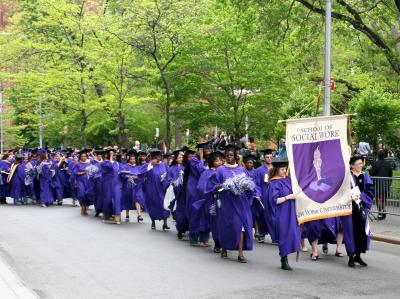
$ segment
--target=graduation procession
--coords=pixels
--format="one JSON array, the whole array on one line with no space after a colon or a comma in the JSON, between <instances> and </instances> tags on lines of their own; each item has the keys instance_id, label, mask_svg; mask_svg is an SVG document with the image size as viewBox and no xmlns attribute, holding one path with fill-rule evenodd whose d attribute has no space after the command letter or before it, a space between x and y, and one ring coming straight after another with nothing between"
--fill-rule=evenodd
<instances>
[{"instance_id":1,"label":"graduation procession","mask_svg":"<svg viewBox=\"0 0 400 299\"><path fill-rule=\"evenodd\" d=\"M148 299L290 299L399 298L400 250L400 0L267 0L0 0L0 299Z\"/></svg>"},{"instance_id":2,"label":"graduation procession","mask_svg":"<svg viewBox=\"0 0 400 299\"><path fill-rule=\"evenodd\" d=\"M27 149L5 152L2 156L0 166L1 170L0 193L1 204L26 205L37 205L50 211L53 205L62 206L65 199L72 199L72 206L80 206L80 216L98 217L103 223L120 225L125 222L145 223L143 213L149 214L151 230L161 229L165 231L175 228L178 240L188 240L191 247L213 247L212 251L226 259L235 252L238 262L247 263L245 252L253 250L254 242L275 244L279 253L281 270L293 270L287 259L290 254L296 254L298 260L300 251L310 253L309 258L313 261L319 261L319 244L324 254L328 254L328 244L334 244L336 257L342 258L347 254L349 267L368 266L361 256L369 249L370 234L367 228L368 216L374 197L374 187L368 174L362 171L365 160L362 156L355 155L348 161L351 171L351 183L358 193L348 193L348 199L351 203L351 214L314 220L300 224L296 210L296 198L290 178L291 173L285 147L256 151L251 144L240 148L234 144L222 144L217 140L199 143L194 148L184 147L167 154L158 149L139 150L111 147L75 150L71 148L61 149ZM344 254L343 243L346 249ZM311 246L309 251L307 243Z\"/></svg>"}]
</instances>

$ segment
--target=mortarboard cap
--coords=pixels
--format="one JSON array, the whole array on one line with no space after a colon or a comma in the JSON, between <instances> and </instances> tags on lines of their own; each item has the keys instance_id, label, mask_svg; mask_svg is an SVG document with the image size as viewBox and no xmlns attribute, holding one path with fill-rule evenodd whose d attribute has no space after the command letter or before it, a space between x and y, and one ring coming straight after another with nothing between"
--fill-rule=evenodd
<instances>
[{"instance_id":1,"label":"mortarboard cap","mask_svg":"<svg viewBox=\"0 0 400 299\"><path fill-rule=\"evenodd\" d=\"M275 151L271 149L265 149L263 150L259 151L263 153L263 155L269 155L273 153Z\"/></svg>"},{"instance_id":2,"label":"mortarboard cap","mask_svg":"<svg viewBox=\"0 0 400 299\"><path fill-rule=\"evenodd\" d=\"M130 156L137 156L138 154L136 150L135 149L131 149L127 151L127 155Z\"/></svg>"},{"instance_id":3,"label":"mortarboard cap","mask_svg":"<svg viewBox=\"0 0 400 299\"><path fill-rule=\"evenodd\" d=\"M238 149L238 147L234 144L229 144L224 147L225 152L230 151L236 152Z\"/></svg>"},{"instance_id":4,"label":"mortarboard cap","mask_svg":"<svg viewBox=\"0 0 400 299\"><path fill-rule=\"evenodd\" d=\"M223 153L220 151L216 151L211 153L208 155L208 160L211 161L219 157L219 158L223 158L224 157L224 153Z\"/></svg>"},{"instance_id":5,"label":"mortarboard cap","mask_svg":"<svg viewBox=\"0 0 400 299\"><path fill-rule=\"evenodd\" d=\"M196 148L201 149L199 148L203 149L207 149L211 147L211 142L209 141L201 143L200 143L196 145Z\"/></svg>"},{"instance_id":6,"label":"mortarboard cap","mask_svg":"<svg viewBox=\"0 0 400 299\"><path fill-rule=\"evenodd\" d=\"M287 158L274 157L272 160L272 164L274 168L288 167L288 163L289 163Z\"/></svg>"},{"instance_id":7,"label":"mortarboard cap","mask_svg":"<svg viewBox=\"0 0 400 299\"><path fill-rule=\"evenodd\" d=\"M156 149L153 149L149 151L150 155L151 158L155 158L159 156L162 157L162 152L160 150Z\"/></svg>"},{"instance_id":8,"label":"mortarboard cap","mask_svg":"<svg viewBox=\"0 0 400 299\"><path fill-rule=\"evenodd\" d=\"M252 160L254 163L257 159L257 157L251 154L247 155L243 157L243 162L245 163L250 160Z\"/></svg>"},{"instance_id":9,"label":"mortarboard cap","mask_svg":"<svg viewBox=\"0 0 400 299\"><path fill-rule=\"evenodd\" d=\"M365 161L365 157L358 155L353 156L351 157L349 162L350 164L351 165L355 163L356 161L361 160L364 162Z\"/></svg>"}]
</instances>

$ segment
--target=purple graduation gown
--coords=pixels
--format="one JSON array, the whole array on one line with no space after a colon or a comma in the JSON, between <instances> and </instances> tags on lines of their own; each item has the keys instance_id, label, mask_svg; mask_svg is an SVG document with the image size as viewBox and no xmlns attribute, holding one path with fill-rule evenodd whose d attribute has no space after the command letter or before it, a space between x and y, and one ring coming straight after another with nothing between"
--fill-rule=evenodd
<instances>
[{"instance_id":1,"label":"purple graduation gown","mask_svg":"<svg viewBox=\"0 0 400 299\"><path fill-rule=\"evenodd\" d=\"M315 220L304 223L305 237L309 240L310 244L314 241L318 239L318 244L326 244L324 243L336 244L337 235L339 231L340 224L338 216L319 220Z\"/></svg>"},{"instance_id":2,"label":"purple graduation gown","mask_svg":"<svg viewBox=\"0 0 400 299\"><path fill-rule=\"evenodd\" d=\"M68 180L69 188L71 193L71 197L74 199L77 199L77 194L76 175L75 168L77 164L71 159L69 160L68 161L68 171L67 169L68 176Z\"/></svg>"},{"instance_id":3,"label":"purple graduation gown","mask_svg":"<svg viewBox=\"0 0 400 299\"><path fill-rule=\"evenodd\" d=\"M121 206L121 210L136 210L135 202L141 202L137 198L136 194L139 189L142 183L142 179L139 178L134 180L134 186L129 180L129 176L137 176L139 173L140 166L134 166L127 163L121 165L120 175L122 183Z\"/></svg>"},{"instance_id":4,"label":"purple graduation gown","mask_svg":"<svg viewBox=\"0 0 400 299\"><path fill-rule=\"evenodd\" d=\"M365 222L360 217L360 212L359 208L355 202L352 202L353 208L353 215L339 217L343 228L344 240L346 251L348 255L352 255L356 253L365 253L369 249L370 241L370 232L366 233L366 228L368 220L368 216ZM362 205L367 216L373 203L373 199L375 192L372 180L367 173L363 173L363 182L362 186L359 186L361 193L361 199ZM357 178L353 175L354 180L360 179L360 177Z\"/></svg>"},{"instance_id":5,"label":"purple graduation gown","mask_svg":"<svg viewBox=\"0 0 400 299\"><path fill-rule=\"evenodd\" d=\"M77 173L84 172L87 167L91 165L89 161L86 163L79 162L75 164L74 170L76 178L77 196L78 199L81 206L89 206L93 204L94 195L93 186L93 179L89 178L87 174L79 175Z\"/></svg>"},{"instance_id":6,"label":"purple graduation gown","mask_svg":"<svg viewBox=\"0 0 400 299\"><path fill-rule=\"evenodd\" d=\"M25 180L25 174L26 176L25 168L25 164L21 163L18 165L12 165L11 169L15 168L14 173L10 181L9 180L9 184L11 184L10 193L10 197L17 200L22 199L25 195L26 197Z\"/></svg>"},{"instance_id":7,"label":"purple graduation gown","mask_svg":"<svg viewBox=\"0 0 400 299\"><path fill-rule=\"evenodd\" d=\"M100 170L94 175L93 180L93 201L96 213L102 213L103 211L103 206L102 185L102 180L101 163L103 162L99 162L95 160L91 160L91 164L97 166Z\"/></svg>"},{"instance_id":8,"label":"purple graduation gown","mask_svg":"<svg viewBox=\"0 0 400 299\"><path fill-rule=\"evenodd\" d=\"M259 230L259 234L264 235L268 234L268 227L265 215L265 211L260 202L255 198L251 207L253 219L253 222L255 219L258 223ZM252 172L252 177L256 185L255 196L262 198L263 186L265 186L268 184L264 181L266 173L268 175L269 169L265 165L261 165Z\"/></svg>"},{"instance_id":9,"label":"purple graduation gown","mask_svg":"<svg viewBox=\"0 0 400 299\"><path fill-rule=\"evenodd\" d=\"M243 174L243 173L247 175L245 168L239 166L235 167L220 166L207 182L207 192L213 190L217 192L221 204L217 212L218 214L217 221L218 239L221 243L221 247L227 250L237 250L241 237L242 231L245 237L243 250L252 250L253 246L252 225L252 219L250 206L253 198L253 191L246 191L240 195L236 195L229 190L224 190L219 193L216 189L228 179Z\"/></svg>"},{"instance_id":10,"label":"purple graduation gown","mask_svg":"<svg viewBox=\"0 0 400 299\"><path fill-rule=\"evenodd\" d=\"M121 182L119 174L119 168L120 166L118 162L112 162L108 160L101 162L102 184L103 209L103 213L108 215L121 216Z\"/></svg>"},{"instance_id":11,"label":"purple graduation gown","mask_svg":"<svg viewBox=\"0 0 400 299\"><path fill-rule=\"evenodd\" d=\"M283 257L300 250L300 229L297 218L295 200L288 200L283 203L278 205L276 202L279 197L283 197L293 193L291 184L290 177L272 180L268 185L268 196L266 199L269 203L270 206L275 206L275 230L279 239L279 254Z\"/></svg>"},{"instance_id":12,"label":"purple graduation gown","mask_svg":"<svg viewBox=\"0 0 400 299\"><path fill-rule=\"evenodd\" d=\"M51 169L53 165L51 161L43 161L39 164L38 168L40 189L40 200L41 204L46 204L48 205L53 203L54 199L53 178L53 173L52 169Z\"/></svg>"},{"instance_id":13,"label":"purple graduation gown","mask_svg":"<svg viewBox=\"0 0 400 299\"><path fill-rule=\"evenodd\" d=\"M201 222L204 216L201 209L197 209L192 205L196 202L200 200L197 188L198 181L202 172L206 170L206 168L203 161L194 156L186 167L190 167L190 170L185 188L186 198L186 214L189 221L189 231L192 233L205 232L202 230L203 226Z\"/></svg>"},{"instance_id":14,"label":"purple graduation gown","mask_svg":"<svg viewBox=\"0 0 400 299\"><path fill-rule=\"evenodd\" d=\"M197 185L198 192L201 198L205 200L203 207L206 218L207 224L207 229L210 229L214 240L218 240L218 232L217 219L218 215L216 210L216 197L214 192L207 192L207 185L210 178L212 176L216 173L216 169L206 169L201 175L199 181ZM210 213L210 208L213 206L214 213Z\"/></svg>"},{"instance_id":15,"label":"purple graduation gown","mask_svg":"<svg viewBox=\"0 0 400 299\"><path fill-rule=\"evenodd\" d=\"M188 219L186 215L185 194L183 184L184 166L174 165L169 167L168 171L167 180L167 186L172 185L173 187L175 198L169 207L172 211L172 215L176 223L176 228L178 232L184 232L188 231L189 227ZM174 211L174 206L176 207Z\"/></svg>"},{"instance_id":16,"label":"purple graduation gown","mask_svg":"<svg viewBox=\"0 0 400 299\"><path fill-rule=\"evenodd\" d=\"M163 162L159 164L153 165L153 168L145 173L144 191L145 197L146 207L150 217L153 220L163 220L168 218L170 213L169 211L164 209L164 200L166 188L166 182L168 167L166 163ZM147 169L148 164L144 164L140 167L146 167Z\"/></svg>"},{"instance_id":17,"label":"purple graduation gown","mask_svg":"<svg viewBox=\"0 0 400 299\"><path fill-rule=\"evenodd\" d=\"M64 178L62 173L61 172L61 167L60 169L61 163L60 165L59 161L54 160L52 161L53 165L52 168L54 169L55 173L53 177L53 188L55 192L56 199L61 200L63 199L64 188L64 184L63 180Z\"/></svg>"},{"instance_id":18,"label":"purple graduation gown","mask_svg":"<svg viewBox=\"0 0 400 299\"><path fill-rule=\"evenodd\" d=\"M269 200L271 198L278 197L279 189L277 188L269 187L270 183L264 183L262 187L262 202L264 206L265 220L267 227L268 232L272 240L272 242L277 243L279 242L279 232L276 225L277 221L276 212L276 204ZM278 183L274 183L274 185Z\"/></svg>"},{"instance_id":19,"label":"purple graduation gown","mask_svg":"<svg viewBox=\"0 0 400 299\"><path fill-rule=\"evenodd\" d=\"M11 163L5 160L1 160L0 163L1 178L0 181L0 197L4 197L8 196L7 187L7 181L8 173L10 172L11 164Z\"/></svg>"}]
</instances>

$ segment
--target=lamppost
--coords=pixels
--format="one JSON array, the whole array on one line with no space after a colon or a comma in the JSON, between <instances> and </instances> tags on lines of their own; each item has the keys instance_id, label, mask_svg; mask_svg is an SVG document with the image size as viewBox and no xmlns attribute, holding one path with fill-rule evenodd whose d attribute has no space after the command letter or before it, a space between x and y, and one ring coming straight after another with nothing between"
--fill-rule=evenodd
<instances>
[{"instance_id":1,"label":"lamppost","mask_svg":"<svg viewBox=\"0 0 400 299\"><path fill-rule=\"evenodd\" d=\"M3 115L4 111L3 96L3 86L1 80L0 82L0 152L2 155L4 148L4 132ZM0 34L1 35L10 35L10 33L1 31Z\"/></svg>"},{"instance_id":2,"label":"lamppost","mask_svg":"<svg viewBox=\"0 0 400 299\"><path fill-rule=\"evenodd\" d=\"M3 90L2 83L0 80L0 152L2 155L4 148L4 136L3 119Z\"/></svg>"},{"instance_id":3,"label":"lamppost","mask_svg":"<svg viewBox=\"0 0 400 299\"><path fill-rule=\"evenodd\" d=\"M329 116L331 113L331 89L330 84L331 78L330 80L331 74L331 18L332 4L332 0L325 0L325 56L324 79L324 116Z\"/></svg>"}]
</instances>

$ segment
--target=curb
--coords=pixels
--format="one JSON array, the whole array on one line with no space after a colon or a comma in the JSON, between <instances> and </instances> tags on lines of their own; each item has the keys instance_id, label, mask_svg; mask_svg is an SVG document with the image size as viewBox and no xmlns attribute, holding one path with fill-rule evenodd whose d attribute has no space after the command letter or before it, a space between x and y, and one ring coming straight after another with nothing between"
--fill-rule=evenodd
<instances>
[{"instance_id":1,"label":"curb","mask_svg":"<svg viewBox=\"0 0 400 299\"><path fill-rule=\"evenodd\" d=\"M388 243L398 245L400 245L400 239L383 235L375 234L374 233L371 237L372 240Z\"/></svg>"}]
</instances>

